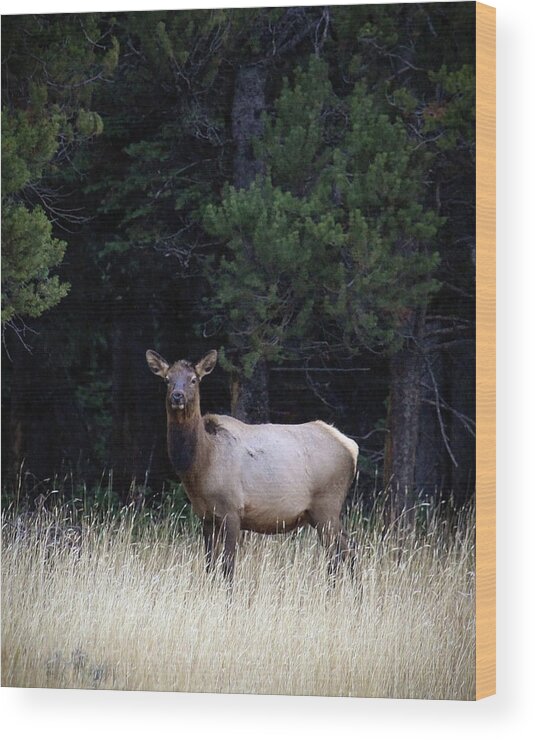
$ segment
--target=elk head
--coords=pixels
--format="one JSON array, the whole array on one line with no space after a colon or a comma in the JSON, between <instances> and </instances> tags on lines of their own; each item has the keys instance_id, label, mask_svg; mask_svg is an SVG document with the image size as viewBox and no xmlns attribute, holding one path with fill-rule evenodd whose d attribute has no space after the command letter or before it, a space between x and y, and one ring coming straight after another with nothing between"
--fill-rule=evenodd
<instances>
[{"instance_id":1,"label":"elk head","mask_svg":"<svg viewBox=\"0 0 535 740\"><path fill-rule=\"evenodd\" d=\"M190 417L200 412L200 405L199 384L202 378L213 370L217 361L217 350L212 350L198 362L194 364L186 360L181 360L170 365L163 357L153 350L147 350L146 355L147 362L152 372L163 378L167 385L166 406L169 415L185 418Z\"/></svg>"}]
</instances>

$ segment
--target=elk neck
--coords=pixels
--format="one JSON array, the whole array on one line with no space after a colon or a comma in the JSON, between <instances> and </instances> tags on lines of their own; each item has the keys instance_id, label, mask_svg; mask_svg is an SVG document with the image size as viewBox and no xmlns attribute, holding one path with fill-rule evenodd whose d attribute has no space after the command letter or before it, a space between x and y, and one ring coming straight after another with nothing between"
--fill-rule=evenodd
<instances>
[{"instance_id":1,"label":"elk neck","mask_svg":"<svg viewBox=\"0 0 535 740\"><path fill-rule=\"evenodd\" d=\"M176 473L182 476L188 473L202 454L205 433L203 421L198 407L190 414L174 411L168 408L167 415L167 438L169 458Z\"/></svg>"}]
</instances>

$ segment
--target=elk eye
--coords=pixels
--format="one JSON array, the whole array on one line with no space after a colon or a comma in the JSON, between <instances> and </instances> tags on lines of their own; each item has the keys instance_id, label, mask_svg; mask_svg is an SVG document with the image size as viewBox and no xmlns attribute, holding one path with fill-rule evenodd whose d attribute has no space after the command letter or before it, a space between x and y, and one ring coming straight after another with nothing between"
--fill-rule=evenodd
<instances>
[{"instance_id":1,"label":"elk eye","mask_svg":"<svg viewBox=\"0 0 535 740\"><path fill-rule=\"evenodd\" d=\"M164 381L168 386L169 382L170 382L168 377L166 377L165 376Z\"/></svg>"},{"instance_id":2,"label":"elk eye","mask_svg":"<svg viewBox=\"0 0 535 740\"><path fill-rule=\"evenodd\" d=\"M191 383L194 384L197 382L197 378L194 376L193 378L192 376Z\"/></svg>"}]
</instances>

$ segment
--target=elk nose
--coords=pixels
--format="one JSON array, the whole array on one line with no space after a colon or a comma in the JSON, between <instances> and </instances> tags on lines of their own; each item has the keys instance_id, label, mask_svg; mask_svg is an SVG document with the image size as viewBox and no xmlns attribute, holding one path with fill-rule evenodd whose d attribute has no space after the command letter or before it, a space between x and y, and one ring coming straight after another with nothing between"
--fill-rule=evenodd
<instances>
[{"instance_id":1,"label":"elk nose","mask_svg":"<svg viewBox=\"0 0 535 740\"><path fill-rule=\"evenodd\" d=\"M171 400L173 404L173 405L180 406L184 406L185 404L185 397L183 393L178 391L174 391L171 396Z\"/></svg>"}]
</instances>

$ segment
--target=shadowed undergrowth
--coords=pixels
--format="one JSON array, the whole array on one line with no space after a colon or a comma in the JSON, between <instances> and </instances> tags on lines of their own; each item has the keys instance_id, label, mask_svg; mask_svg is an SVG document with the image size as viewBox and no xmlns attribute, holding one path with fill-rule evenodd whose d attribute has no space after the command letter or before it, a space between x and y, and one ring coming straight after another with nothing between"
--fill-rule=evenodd
<instances>
[{"instance_id":1,"label":"shadowed undergrowth","mask_svg":"<svg viewBox=\"0 0 535 740\"><path fill-rule=\"evenodd\" d=\"M201 539L195 528L176 517L153 518L128 510L104 518L86 514L76 522L62 509L25 516L8 511L3 516L2 597L2 680L3 686L356 696L473 699L475 683L474 518L466 512L454 523L442 520L437 511L426 510L425 526L393 527L382 534L380 526L357 513L352 517L354 538L358 544L358 564L355 578L343 567L335 589L329 589L325 556L312 530L275 538L246 534L240 543L234 587L230 596L220 576L205 575Z\"/></svg>"}]
</instances>

